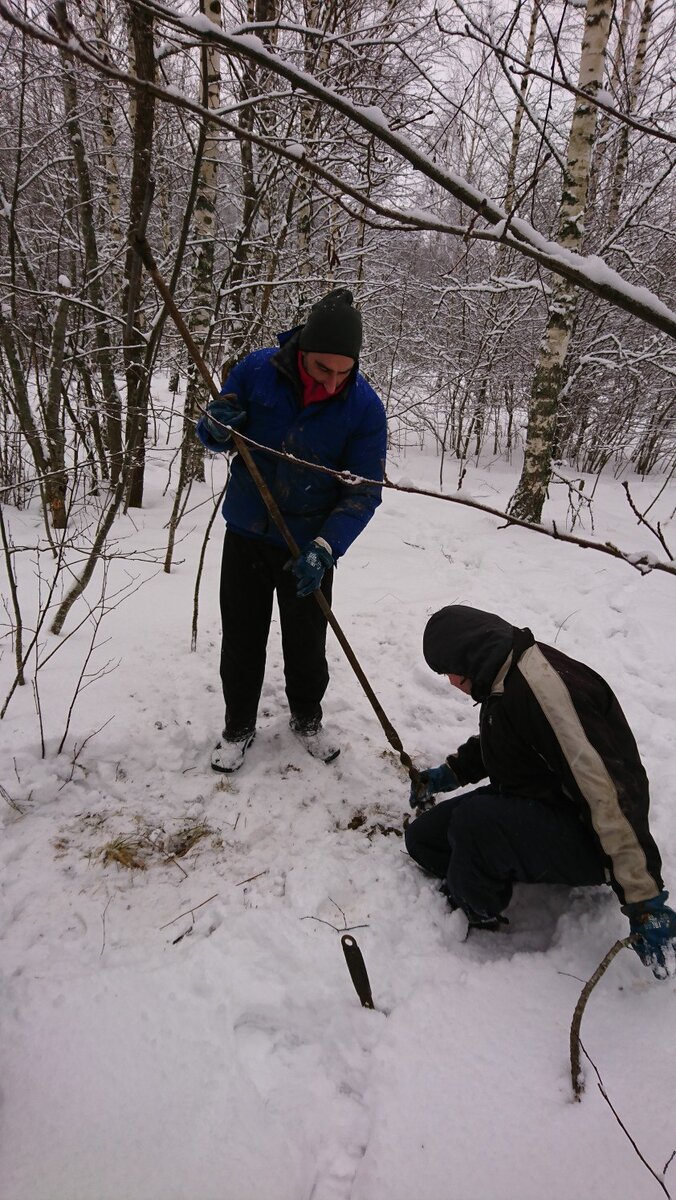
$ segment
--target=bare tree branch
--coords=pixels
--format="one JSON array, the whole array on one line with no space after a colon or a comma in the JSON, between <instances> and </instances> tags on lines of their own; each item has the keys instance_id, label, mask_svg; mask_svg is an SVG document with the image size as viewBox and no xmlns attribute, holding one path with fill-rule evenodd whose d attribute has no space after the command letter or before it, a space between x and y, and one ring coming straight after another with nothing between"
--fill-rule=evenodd
<instances>
[{"instance_id":1,"label":"bare tree branch","mask_svg":"<svg viewBox=\"0 0 676 1200\"><path fill-rule=\"evenodd\" d=\"M462 229L462 237L504 244L580 288L594 294L676 339L676 314L647 288L634 286L597 257L590 258L566 250L537 232L527 221L509 215L489 197L460 176L448 171L387 124L383 116L360 106L293 65L289 60L278 57L257 38L233 35L204 28L198 18L181 17L151 0L130 0L169 25L219 45L223 51L250 60L280 76L348 118L401 157L416 170L483 219L491 229ZM237 139L243 138L319 176L372 211L406 223L413 229L427 229L459 235L461 229L427 214L379 204L310 158L302 146L285 146L228 121L178 91L142 80L112 66L71 36L66 49L95 70L135 88L147 90L157 98L190 111L230 132ZM26 34L63 51L63 41L23 18L4 0L0 0L0 16Z\"/></svg>"}]
</instances>

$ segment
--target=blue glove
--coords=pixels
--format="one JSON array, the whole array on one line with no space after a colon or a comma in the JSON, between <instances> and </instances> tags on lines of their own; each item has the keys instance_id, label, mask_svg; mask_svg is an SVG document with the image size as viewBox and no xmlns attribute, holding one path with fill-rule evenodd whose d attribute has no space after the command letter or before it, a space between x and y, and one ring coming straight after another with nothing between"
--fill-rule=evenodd
<instances>
[{"instance_id":1,"label":"blue glove","mask_svg":"<svg viewBox=\"0 0 676 1200\"><path fill-rule=\"evenodd\" d=\"M227 394L217 401L212 401L208 406L205 415L201 418L199 425L211 443L215 443L219 449L227 447L231 440L230 432L225 426L230 426L235 429L240 428L246 420L248 414L242 407L238 397L233 394Z\"/></svg>"},{"instance_id":2,"label":"blue glove","mask_svg":"<svg viewBox=\"0 0 676 1200\"><path fill-rule=\"evenodd\" d=\"M645 965L651 968L656 978L663 979L676 974L676 913L664 903L670 894L664 890L657 896L648 900L622 905L622 912L629 917L631 933L638 936L632 947Z\"/></svg>"},{"instance_id":3,"label":"blue glove","mask_svg":"<svg viewBox=\"0 0 676 1200\"><path fill-rule=\"evenodd\" d=\"M459 780L448 763L444 763L437 767L424 770L419 773L419 782L412 782L409 797L410 807L415 808L430 801L434 795L440 792L447 792L455 790L459 785Z\"/></svg>"},{"instance_id":4,"label":"blue glove","mask_svg":"<svg viewBox=\"0 0 676 1200\"><path fill-rule=\"evenodd\" d=\"M325 543L321 541L311 541L304 548L297 559L286 562L284 570L292 570L297 580L297 595L301 598L309 596L320 587L325 571L332 568L334 564L332 553Z\"/></svg>"}]
</instances>

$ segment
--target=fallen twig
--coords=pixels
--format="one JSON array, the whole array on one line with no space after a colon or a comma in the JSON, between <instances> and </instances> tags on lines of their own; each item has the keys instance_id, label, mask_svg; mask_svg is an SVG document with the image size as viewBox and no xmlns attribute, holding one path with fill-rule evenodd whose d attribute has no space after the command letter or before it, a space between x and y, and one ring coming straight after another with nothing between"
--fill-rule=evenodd
<instances>
[{"instance_id":1,"label":"fallen twig","mask_svg":"<svg viewBox=\"0 0 676 1200\"><path fill-rule=\"evenodd\" d=\"M161 931L168 927L187 915L192 915L194 918L194 913L199 909L218 897L219 893L215 893L207 899L199 904L183 912L173 919L160 927L160 931Z\"/></svg>"},{"instance_id":2,"label":"fallen twig","mask_svg":"<svg viewBox=\"0 0 676 1200\"><path fill-rule=\"evenodd\" d=\"M363 924L352 926L337 927L330 922L320 918L310 915L300 917L300 920L311 920L325 924L338 933L349 932L359 929L368 928L368 924Z\"/></svg>"},{"instance_id":3,"label":"fallen twig","mask_svg":"<svg viewBox=\"0 0 676 1200\"><path fill-rule=\"evenodd\" d=\"M102 915L102 943L100 952L100 956L102 956L104 952L106 943L106 915L108 908L112 901L112 897L109 897L104 908Z\"/></svg>"},{"instance_id":4,"label":"fallen twig","mask_svg":"<svg viewBox=\"0 0 676 1200\"><path fill-rule=\"evenodd\" d=\"M580 1030L583 1014L591 992L621 949L632 944L633 935L624 939L618 940L611 948L583 988L579 998L574 1013L570 1033L570 1046L571 1080L575 1099L580 1100L585 1085L580 1073Z\"/></svg>"},{"instance_id":5,"label":"fallen twig","mask_svg":"<svg viewBox=\"0 0 676 1200\"><path fill-rule=\"evenodd\" d=\"M337 908L343 918L343 926L339 927L326 920L310 915L300 918L300 920L311 920L325 924L338 933L343 933L352 931L356 929L360 929L370 927L366 924L348 926L345 914L338 904L329 897L329 901Z\"/></svg>"},{"instance_id":6,"label":"fallen twig","mask_svg":"<svg viewBox=\"0 0 676 1200\"><path fill-rule=\"evenodd\" d=\"M268 873L268 869L266 869L236 884L235 886L242 886L247 883L252 881Z\"/></svg>"}]
</instances>

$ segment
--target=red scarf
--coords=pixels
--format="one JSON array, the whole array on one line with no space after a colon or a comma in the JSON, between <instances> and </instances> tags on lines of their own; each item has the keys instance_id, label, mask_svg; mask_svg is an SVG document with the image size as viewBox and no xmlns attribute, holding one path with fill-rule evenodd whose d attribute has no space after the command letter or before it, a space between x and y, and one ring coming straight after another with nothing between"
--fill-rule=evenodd
<instances>
[{"instance_id":1,"label":"red scarf","mask_svg":"<svg viewBox=\"0 0 676 1200\"><path fill-rule=\"evenodd\" d=\"M307 372L304 367L302 361L302 352L298 351L297 362L299 373L303 387L303 405L306 407L311 404L321 402L329 398L329 394L322 383L313 379Z\"/></svg>"}]
</instances>

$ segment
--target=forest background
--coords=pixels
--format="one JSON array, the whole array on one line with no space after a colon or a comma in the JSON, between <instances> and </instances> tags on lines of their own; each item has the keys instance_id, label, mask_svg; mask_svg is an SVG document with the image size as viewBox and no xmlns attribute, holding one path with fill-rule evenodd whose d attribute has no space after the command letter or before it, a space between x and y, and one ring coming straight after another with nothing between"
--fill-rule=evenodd
<instances>
[{"instance_id":1,"label":"forest background","mask_svg":"<svg viewBox=\"0 0 676 1200\"><path fill-rule=\"evenodd\" d=\"M140 231L216 382L231 362L303 319L311 302L338 283L351 287L365 318L364 370L387 406L392 491L341 569L339 602L369 673L420 766L449 750L440 722L472 732L475 713L456 706L420 662L419 637L431 607L455 600L495 607L603 671L617 688L645 755L656 801L651 819L673 881L672 793L674 500L676 25L671 0L499 3L480 0L202 4L93 0L48 5L0 0L0 512L3 616L0 696L4 1009L4 1192L11 1200L270 1196L280 1200L456 1195L465 1199L668 1194L673 1169L673 983L657 985L627 949L588 1007L589 1046L654 1173L651 1178L588 1075L584 1104L572 1105L565 1041L575 996L625 925L611 895L517 897L502 948L463 942L436 893L398 849L408 781L333 643L331 706L345 743L334 774L296 750L279 722L281 668L276 640L250 773L225 787L207 768L217 720L217 511L228 464L202 454L193 427L208 393L129 238ZM377 1012L360 1011L333 939L353 920L373 974ZM596 545L603 554L561 544L565 536Z\"/></svg>"},{"instance_id":2,"label":"forest background","mask_svg":"<svg viewBox=\"0 0 676 1200\"><path fill-rule=\"evenodd\" d=\"M510 513L538 522L557 461L592 475L606 468L669 475L674 465L674 102L674 17L670 3L639 2L414 5L405 0L377 4L252 1L247 6L130 4L26 5L0 0L3 34L0 373L3 502L24 506L40 495L53 555L75 513L84 509L88 548L99 555L118 512L143 504L145 453L168 415L152 407L149 384L158 369L169 373L173 392L186 379L183 438L168 486L175 499L165 566L170 569L175 536L193 479L205 470L191 431L206 389L129 243L129 230L145 232L160 270L215 378L233 361L303 319L313 299L340 282L353 287L367 330L362 367L385 399L392 447L436 445L442 485L448 457L458 486L472 457L526 455Z\"/></svg>"}]
</instances>

